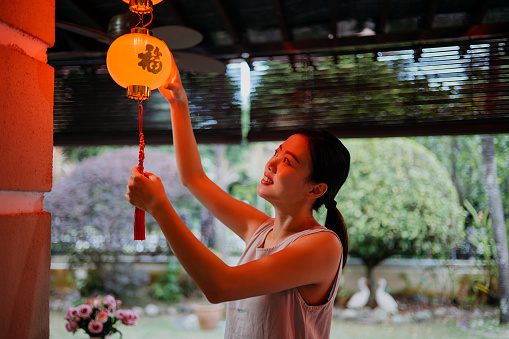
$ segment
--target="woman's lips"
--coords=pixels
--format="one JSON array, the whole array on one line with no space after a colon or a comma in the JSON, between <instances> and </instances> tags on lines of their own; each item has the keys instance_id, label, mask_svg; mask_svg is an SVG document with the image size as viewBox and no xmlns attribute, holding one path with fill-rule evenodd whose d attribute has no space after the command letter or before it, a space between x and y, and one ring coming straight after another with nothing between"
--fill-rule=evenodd
<instances>
[{"instance_id":1,"label":"woman's lips","mask_svg":"<svg viewBox=\"0 0 509 339\"><path fill-rule=\"evenodd\" d=\"M273 184L273 181L265 174L261 181L262 184Z\"/></svg>"}]
</instances>

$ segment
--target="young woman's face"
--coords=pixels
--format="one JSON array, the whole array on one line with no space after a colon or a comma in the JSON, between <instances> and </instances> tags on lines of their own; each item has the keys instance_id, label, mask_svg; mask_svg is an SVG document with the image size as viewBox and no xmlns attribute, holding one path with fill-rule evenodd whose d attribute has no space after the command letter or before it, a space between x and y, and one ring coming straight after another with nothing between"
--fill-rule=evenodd
<instances>
[{"instance_id":1,"label":"young woman's face","mask_svg":"<svg viewBox=\"0 0 509 339\"><path fill-rule=\"evenodd\" d=\"M306 194L312 189L313 185L308 179L311 172L312 164L309 149L309 145L307 137L301 134L296 134L291 136L282 144L278 148L272 157L266 164L263 178L258 188L258 195L270 202L274 205L280 203L286 204L298 202L306 199Z\"/></svg>"}]
</instances>

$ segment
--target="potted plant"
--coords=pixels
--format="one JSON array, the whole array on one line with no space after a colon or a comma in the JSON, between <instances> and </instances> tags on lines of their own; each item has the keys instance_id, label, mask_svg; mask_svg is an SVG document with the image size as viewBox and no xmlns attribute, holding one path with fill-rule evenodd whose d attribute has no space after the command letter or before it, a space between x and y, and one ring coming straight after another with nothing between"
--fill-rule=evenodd
<instances>
[{"instance_id":1,"label":"potted plant","mask_svg":"<svg viewBox=\"0 0 509 339\"><path fill-rule=\"evenodd\" d=\"M114 296L108 295L103 298L92 298L86 301L86 303L75 307L70 307L67 311L65 318L68 321L65 326L67 331L74 333L81 328L92 338L99 338L104 339L108 338L113 334L118 332L122 338L122 333L115 327L119 324L134 326L139 317L136 313L131 310L125 310L117 309L121 304L121 300L115 300Z\"/></svg>"},{"instance_id":2,"label":"potted plant","mask_svg":"<svg viewBox=\"0 0 509 339\"><path fill-rule=\"evenodd\" d=\"M211 330L216 328L218 322L223 318L224 308L223 304L198 303L193 306L193 311L198 319L200 328L206 330Z\"/></svg>"}]
</instances>

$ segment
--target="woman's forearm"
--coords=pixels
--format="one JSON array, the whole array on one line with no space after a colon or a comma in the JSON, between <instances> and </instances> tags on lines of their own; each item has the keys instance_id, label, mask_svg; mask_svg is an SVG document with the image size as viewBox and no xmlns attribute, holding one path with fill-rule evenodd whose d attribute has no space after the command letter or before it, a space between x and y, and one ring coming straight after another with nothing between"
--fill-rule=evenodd
<instances>
[{"instance_id":1,"label":"woman's forearm","mask_svg":"<svg viewBox=\"0 0 509 339\"><path fill-rule=\"evenodd\" d=\"M219 279L226 276L230 268L213 253L202 243L200 242L183 222L168 201L151 213L159 225L169 244L172 250L186 271L202 291L210 302L215 303L223 301L221 289L222 284Z\"/></svg>"},{"instance_id":2,"label":"woman's forearm","mask_svg":"<svg viewBox=\"0 0 509 339\"><path fill-rule=\"evenodd\" d=\"M178 172L181 182L186 186L194 179L203 176L204 173L197 144L192 127L188 106L187 102L183 102L179 101L171 104L171 114L173 141L176 155Z\"/></svg>"}]
</instances>

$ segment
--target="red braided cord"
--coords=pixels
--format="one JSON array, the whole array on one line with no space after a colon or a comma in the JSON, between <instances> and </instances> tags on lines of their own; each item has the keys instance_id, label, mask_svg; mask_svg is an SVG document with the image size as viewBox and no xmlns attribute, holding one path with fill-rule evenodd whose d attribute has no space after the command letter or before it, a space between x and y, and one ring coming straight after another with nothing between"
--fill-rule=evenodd
<instances>
[{"instance_id":1,"label":"red braided cord","mask_svg":"<svg viewBox=\"0 0 509 339\"><path fill-rule=\"evenodd\" d=\"M144 136L142 132L143 126L143 108L141 99L138 103L139 127L139 135L140 139L139 144L140 147L139 152L139 160L138 169L139 173L144 174L144 169L143 165L144 159L144 153L145 145ZM145 211L142 210L136 207L135 209L134 232L134 240L145 240Z\"/></svg>"}]
</instances>

